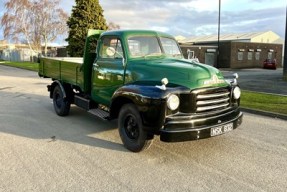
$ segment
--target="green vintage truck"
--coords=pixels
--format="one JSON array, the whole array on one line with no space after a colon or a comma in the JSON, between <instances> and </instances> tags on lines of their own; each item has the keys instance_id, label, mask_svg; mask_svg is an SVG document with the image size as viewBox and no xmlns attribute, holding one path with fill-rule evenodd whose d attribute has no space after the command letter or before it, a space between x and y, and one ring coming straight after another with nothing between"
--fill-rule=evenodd
<instances>
[{"instance_id":1,"label":"green vintage truck","mask_svg":"<svg viewBox=\"0 0 287 192\"><path fill-rule=\"evenodd\" d=\"M84 54L84 58L41 58L39 66L39 76L43 77L52 78L53 82L48 87L55 111L60 116L65 116L69 114L71 104L74 104L103 119L107 120L118 119L118 128L121 139L125 147L131 151L138 152L148 147L155 135L159 135L161 140L167 142L175 142L201 139L216 136L231 131L239 126L242 122L242 114L239 108L241 92L235 77L227 81L217 69L207 65L183 59L182 53L177 43L172 36L165 33L146 30L128 30L110 31L90 30L87 35Z\"/></svg>"}]
</instances>

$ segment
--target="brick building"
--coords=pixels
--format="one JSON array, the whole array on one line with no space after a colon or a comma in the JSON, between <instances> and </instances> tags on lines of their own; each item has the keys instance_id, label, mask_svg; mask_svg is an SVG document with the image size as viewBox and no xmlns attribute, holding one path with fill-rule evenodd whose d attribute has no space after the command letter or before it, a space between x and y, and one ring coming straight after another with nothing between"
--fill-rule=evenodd
<instances>
[{"instance_id":1,"label":"brick building","mask_svg":"<svg viewBox=\"0 0 287 192\"><path fill-rule=\"evenodd\" d=\"M283 50L283 46L284 40L279 37L278 35L271 31L266 32L251 33L231 34L221 35L219 43L219 55L218 52L218 39L217 35L203 36L199 37L195 37L179 41L182 51L185 57L188 58L188 54L198 58L201 63L205 63L214 66L218 68L262 68L264 59L276 59L278 67L282 67Z\"/></svg>"}]
</instances>

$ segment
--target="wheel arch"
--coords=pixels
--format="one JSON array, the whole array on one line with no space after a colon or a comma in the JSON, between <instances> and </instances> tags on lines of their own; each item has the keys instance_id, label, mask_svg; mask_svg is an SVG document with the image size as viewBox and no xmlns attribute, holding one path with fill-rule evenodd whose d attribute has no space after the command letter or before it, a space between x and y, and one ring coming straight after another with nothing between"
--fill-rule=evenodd
<instances>
[{"instance_id":1,"label":"wheel arch","mask_svg":"<svg viewBox=\"0 0 287 192\"><path fill-rule=\"evenodd\" d=\"M57 85L59 86L63 94L63 98L66 98L67 97L66 92L64 88L64 87L60 81L56 80L54 80L52 84L48 86L48 89L50 93L50 98L53 98L53 94L54 90Z\"/></svg>"},{"instance_id":2,"label":"wheel arch","mask_svg":"<svg viewBox=\"0 0 287 192\"><path fill-rule=\"evenodd\" d=\"M112 101L110 107L110 119L117 119L122 106L128 103L133 103L137 108L142 118L142 122L146 129L153 132L161 127L163 120L165 112L165 100L166 92L155 87L155 86L130 84L124 86L120 88L113 94Z\"/></svg>"},{"instance_id":3,"label":"wheel arch","mask_svg":"<svg viewBox=\"0 0 287 192\"><path fill-rule=\"evenodd\" d=\"M48 86L48 89L50 93L50 96L51 100L53 97L53 93L56 86L59 86L63 94L63 98L65 99L69 99L72 103L73 93L73 91L71 86L69 85L71 84L67 84L60 82L62 81L56 80L54 80L52 84Z\"/></svg>"},{"instance_id":4,"label":"wheel arch","mask_svg":"<svg viewBox=\"0 0 287 192\"><path fill-rule=\"evenodd\" d=\"M126 104L130 103L134 104L133 100L130 98L128 98L123 96L119 96L115 98L112 101L112 103L110 109L110 117L111 119L115 119L119 116L119 112L120 112L122 106Z\"/></svg>"}]
</instances>

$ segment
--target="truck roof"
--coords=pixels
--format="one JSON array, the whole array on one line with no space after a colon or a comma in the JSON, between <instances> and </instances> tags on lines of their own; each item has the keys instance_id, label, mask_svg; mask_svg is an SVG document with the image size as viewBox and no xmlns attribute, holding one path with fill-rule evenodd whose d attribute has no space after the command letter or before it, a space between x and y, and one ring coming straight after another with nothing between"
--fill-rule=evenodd
<instances>
[{"instance_id":1,"label":"truck roof","mask_svg":"<svg viewBox=\"0 0 287 192\"><path fill-rule=\"evenodd\" d=\"M149 30L110 30L112 31L107 31L101 34L102 36L105 35L113 35L125 37L129 36L140 35L148 35L159 36L168 37L174 39L174 37L173 36L166 33L157 31Z\"/></svg>"}]
</instances>

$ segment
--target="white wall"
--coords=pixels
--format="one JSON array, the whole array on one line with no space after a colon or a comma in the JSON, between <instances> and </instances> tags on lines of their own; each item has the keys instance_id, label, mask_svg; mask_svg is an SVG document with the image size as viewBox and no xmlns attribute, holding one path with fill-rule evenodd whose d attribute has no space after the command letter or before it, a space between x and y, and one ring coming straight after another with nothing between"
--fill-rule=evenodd
<instances>
[{"instance_id":1,"label":"white wall","mask_svg":"<svg viewBox=\"0 0 287 192\"><path fill-rule=\"evenodd\" d=\"M31 51L28 49L5 49L0 56L1 59L8 61L31 61L31 56L37 56L36 52L31 54Z\"/></svg>"}]
</instances>

